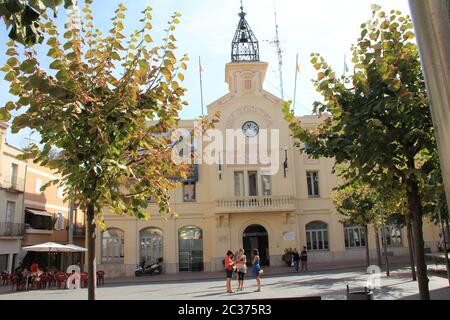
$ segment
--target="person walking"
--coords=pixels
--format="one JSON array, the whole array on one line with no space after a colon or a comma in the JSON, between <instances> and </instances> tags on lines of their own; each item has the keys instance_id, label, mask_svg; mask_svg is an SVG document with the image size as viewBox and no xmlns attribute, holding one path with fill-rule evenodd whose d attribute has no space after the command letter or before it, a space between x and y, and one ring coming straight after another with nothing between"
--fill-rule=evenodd
<instances>
[{"instance_id":1,"label":"person walking","mask_svg":"<svg viewBox=\"0 0 450 320\"><path fill-rule=\"evenodd\" d=\"M303 248L303 249L300 254L301 266L301 272L306 272L307 270L307 249L305 245Z\"/></svg>"},{"instance_id":2,"label":"person walking","mask_svg":"<svg viewBox=\"0 0 450 320\"><path fill-rule=\"evenodd\" d=\"M294 248L292 256L292 261L293 261L296 272L300 271L299 270L299 266L300 256L296 248L295 250Z\"/></svg>"},{"instance_id":3,"label":"person walking","mask_svg":"<svg viewBox=\"0 0 450 320\"><path fill-rule=\"evenodd\" d=\"M253 256L254 256L252 261L253 269L253 274L255 277L257 285L257 290L254 291L256 292L260 292L261 290L261 284L260 277L262 274L262 270L260 264L260 260L259 253L258 249L253 249Z\"/></svg>"},{"instance_id":4,"label":"person walking","mask_svg":"<svg viewBox=\"0 0 450 320\"><path fill-rule=\"evenodd\" d=\"M232 259L233 257L233 252L230 250L228 250L226 254L226 256L224 262L226 273L226 283L227 293L233 293L232 289L231 288L231 280L233 275L235 263Z\"/></svg>"},{"instance_id":5,"label":"person walking","mask_svg":"<svg viewBox=\"0 0 450 320\"><path fill-rule=\"evenodd\" d=\"M247 259L243 249L241 247L241 250L240 248L236 257L236 265L238 277L238 287L237 291L243 291L244 278L247 271Z\"/></svg>"}]
</instances>

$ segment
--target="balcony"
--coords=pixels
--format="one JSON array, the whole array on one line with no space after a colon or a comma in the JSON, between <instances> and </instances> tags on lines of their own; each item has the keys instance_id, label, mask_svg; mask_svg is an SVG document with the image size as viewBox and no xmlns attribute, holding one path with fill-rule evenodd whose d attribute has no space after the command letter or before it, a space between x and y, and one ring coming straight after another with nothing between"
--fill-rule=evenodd
<instances>
[{"instance_id":1,"label":"balcony","mask_svg":"<svg viewBox=\"0 0 450 320\"><path fill-rule=\"evenodd\" d=\"M291 196L251 196L247 197L241 197L227 198L217 199L216 202L215 212L218 213L245 212L264 212L287 211L294 211L295 209L294 198Z\"/></svg>"},{"instance_id":2,"label":"balcony","mask_svg":"<svg viewBox=\"0 0 450 320\"><path fill-rule=\"evenodd\" d=\"M3 222L1 223L0 224L0 237L20 237L24 236L25 231L24 224L22 223L17 223Z\"/></svg>"},{"instance_id":3,"label":"balcony","mask_svg":"<svg viewBox=\"0 0 450 320\"><path fill-rule=\"evenodd\" d=\"M15 176L6 176L2 183L2 188L8 190L6 191L15 192L21 193L24 192L24 180L23 178L19 178Z\"/></svg>"}]
</instances>

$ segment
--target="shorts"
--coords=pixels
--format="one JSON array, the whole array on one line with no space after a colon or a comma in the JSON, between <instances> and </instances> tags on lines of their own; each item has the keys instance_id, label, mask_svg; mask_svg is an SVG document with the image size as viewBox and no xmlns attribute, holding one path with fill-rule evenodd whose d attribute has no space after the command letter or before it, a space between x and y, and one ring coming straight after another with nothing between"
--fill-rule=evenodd
<instances>
[{"instance_id":1,"label":"shorts","mask_svg":"<svg viewBox=\"0 0 450 320\"><path fill-rule=\"evenodd\" d=\"M231 269L231 270L226 269L226 277L228 278L232 278L233 276L233 271L235 270Z\"/></svg>"},{"instance_id":2,"label":"shorts","mask_svg":"<svg viewBox=\"0 0 450 320\"><path fill-rule=\"evenodd\" d=\"M239 270L238 275L238 280L242 280L243 282L245 275L245 273L244 272L240 272Z\"/></svg>"}]
</instances>

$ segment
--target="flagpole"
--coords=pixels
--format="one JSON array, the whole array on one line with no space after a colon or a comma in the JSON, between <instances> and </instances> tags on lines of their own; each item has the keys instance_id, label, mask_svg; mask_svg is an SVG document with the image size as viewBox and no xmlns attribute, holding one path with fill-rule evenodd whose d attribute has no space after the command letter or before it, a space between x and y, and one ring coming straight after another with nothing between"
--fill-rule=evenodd
<instances>
[{"instance_id":1,"label":"flagpole","mask_svg":"<svg viewBox=\"0 0 450 320\"><path fill-rule=\"evenodd\" d=\"M297 52L296 59L296 64L295 77L294 94L292 110L295 114L296 95L297 80L298 70L298 54Z\"/></svg>"},{"instance_id":2,"label":"flagpole","mask_svg":"<svg viewBox=\"0 0 450 320\"><path fill-rule=\"evenodd\" d=\"M344 78L346 74L346 54L344 54L344 63L343 70L344 68L343 74Z\"/></svg>"},{"instance_id":3,"label":"flagpole","mask_svg":"<svg viewBox=\"0 0 450 320\"><path fill-rule=\"evenodd\" d=\"M202 74L201 59L199 55L199 69L200 81L200 85L201 101L201 111L203 117L204 115L203 98L202 79Z\"/></svg>"}]
</instances>

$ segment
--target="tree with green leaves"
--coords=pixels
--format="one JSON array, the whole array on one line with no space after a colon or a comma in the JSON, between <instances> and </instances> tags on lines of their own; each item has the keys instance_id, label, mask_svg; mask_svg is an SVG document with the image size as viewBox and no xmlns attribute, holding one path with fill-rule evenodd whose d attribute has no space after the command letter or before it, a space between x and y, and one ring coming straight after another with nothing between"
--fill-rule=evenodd
<instances>
[{"instance_id":1,"label":"tree with green leaves","mask_svg":"<svg viewBox=\"0 0 450 320\"><path fill-rule=\"evenodd\" d=\"M345 184L337 188L333 198L334 205L338 213L342 217L341 222L345 224L356 225L364 229L366 253L366 260L367 266L371 266L370 259L370 251L368 239L368 226L372 224L377 225L376 219L378 215L374 210L377 199L372 189L369 186L356 182Z\"/></svg>"},{"instance_id":2,"label":"tree with green leaves","mask_svg":"<svg viewBox=\"0 0 450 320\"><path fill-rule=\"evenodd\" d=\"M88 299L95 299L95 228L103 225L102 214L106 208L117 214L146 219L149 215L146 211L150 197L158 206L162 217L173 216L169 203L169 191L175 187L177 178L185 178L189 171L186 165L177 166L171 159L173 142L170 133L177 128L180 109L188 103L182 100L186 90L179 85L184 78L182 71L186 68L187 55L178 60L174 53L176 40L173 33L181 15L175 12L168 23L162 45L154 46L150 33L152 29L152 7L147 7L142 13L141 28L135 31L127 38L123 33L126 7L119 5L112 20L112 27L106 34L94 27L93 15L88 2L80 13L73 11L61 37L51 18L44 13L43 31L48 38L46 42L49 48L47 55L52 60L48 67L41 65L34 49L28 49L20 56L15 42L9 41L7 53L10 57L2 69L6 74L5 79L10 82L10 93L18 97L17 101L9 101L0 111L0 119L8 120L10 110L24 112L12 121L12 132L28 127L41 135L40 147L33 145L24 156L53 170L62 178L48 183L66 187L65 198L86 210L89 284ZM55 147L59 152L55 155L53 151Z\"/></svg>"},{"instance_id":3,"label":"tree with green leaves","mask_svg":"<svg viewBox=\"0 0 450 320\"><path fill-rule=\"evenodd\" d=\"M2 18L8 31L8 36L13 40L28 46L31 46L37 43L42 43L43 39L41 16L45 13L47 9L51 9L55 17L56 17L59 7L64 4L64 8L68 9L76 5L77 0L0 0L0 18ZM92 2L92 0L88 0L88 2Z\"/></svg>"},{"instance_id":4,"label":"tree with green leaves","mask_svg":"<svg viewBox=\"0 0 450 320\"><path fill-rule=\"evenodd\" d=\"M352 46L354 67L354 74L348 77L338 77L329 64L318 54L312 54L312 63L318 72L318 78L314 82L318 92L323 96L324 101L314 103L314 111L323 116L323 122L314 130L303 129L286 104L284 111L294 137L307 144L307 148L300 146L301 150L313 157L334 157L336 164L347 164L348 168L343 177L346 181L358 177L371 185L388 189L395 185L400 184L405 192L412 223L419 290L421 299L429 299L427 268L424 254L423 223L422 219L423 215L419 189L422 176L429 174L432 157L436 144L431 116L417 46L414 41L413 25L410 16L402 16L400 11L383 12L379 6L373 6L373 16L368 22L361 25L361 35L356 45Z\"/></svg>"}]
</instances>

